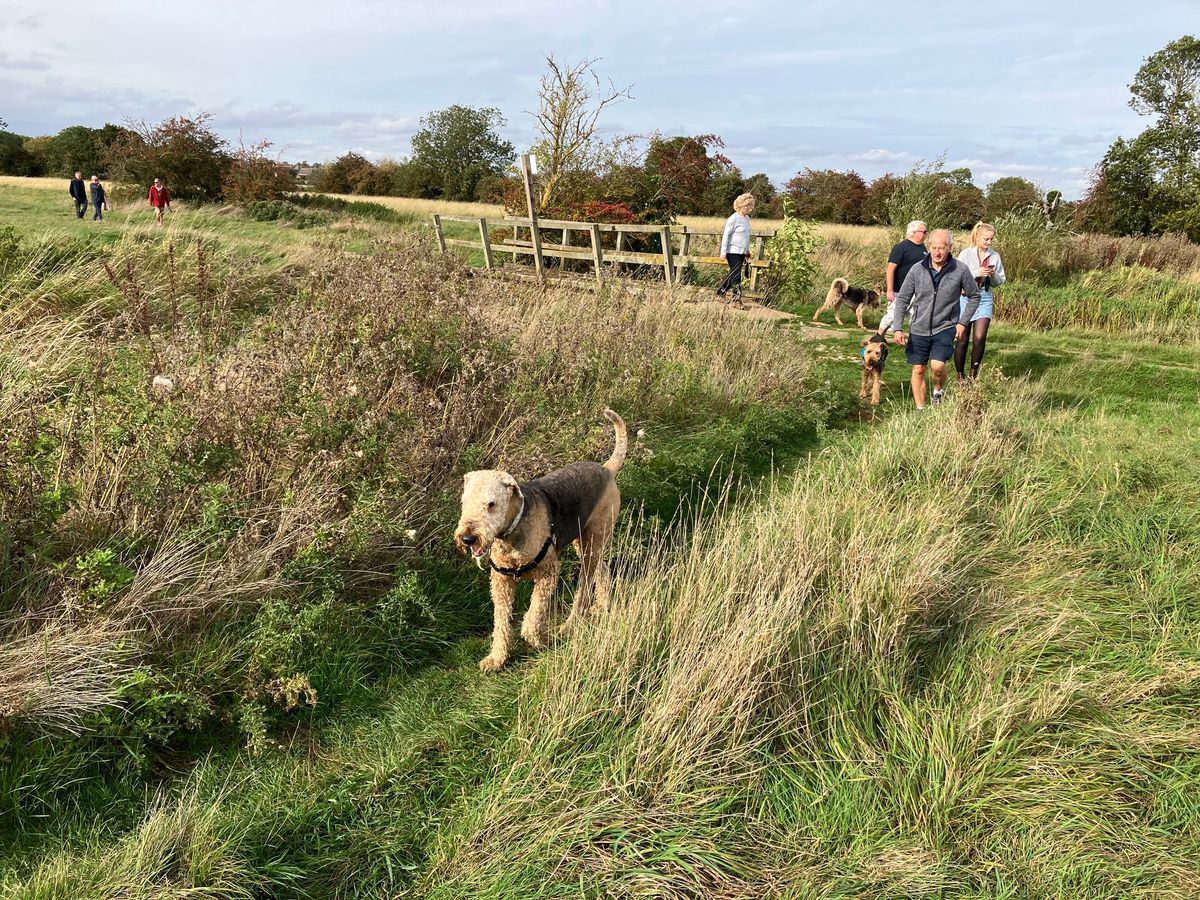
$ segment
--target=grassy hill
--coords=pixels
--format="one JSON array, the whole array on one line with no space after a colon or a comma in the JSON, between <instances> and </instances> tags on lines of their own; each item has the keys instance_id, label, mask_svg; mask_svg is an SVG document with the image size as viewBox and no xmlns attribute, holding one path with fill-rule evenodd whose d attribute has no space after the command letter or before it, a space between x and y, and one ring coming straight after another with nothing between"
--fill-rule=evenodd
<instances>
[{"instance_id":1,"label":"grassy hill","mask_svg":"<svg viewBox=\"0 0 1200 900\"><path fill-rule=\"evenodd\" d=\"M378 217L349 206L245 210L179 209L161 229L144 206L115 207L104 223L76 222L67 197L8 182L0 190L0 629L0 893L15 897L1191 897L1200 892L1200 738L1193 713L1200 698L1200 471L1194 440L1200 416L1194 317L1199 291L1185 248L1064 246L1027 265L1000 301L982 381L923 416L910 411L906 367L894 355L879 410L858 407L858 332L831 328L827 337L703 312L638 284L538 293L439 259L415 217ZM493 464L527 478L574 459L606 456L605 404L644 431L619 479L625 498L614 609L564 645L487 678L476 670L491 619L484 578L451 551L459 474ZM869 270L885 236L829 237L820 258L823 276Z\"/></svg>"}]
</instances>

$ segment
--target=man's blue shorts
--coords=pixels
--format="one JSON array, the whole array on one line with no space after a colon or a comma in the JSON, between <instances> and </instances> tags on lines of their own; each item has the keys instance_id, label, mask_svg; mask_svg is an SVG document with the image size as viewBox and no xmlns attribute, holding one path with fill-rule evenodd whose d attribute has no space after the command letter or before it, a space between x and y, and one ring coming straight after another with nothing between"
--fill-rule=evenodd
<instances>
[{"instance_id":1,"label":"man's blue shorts","mask_svg":"<svg viewBox=\"0 0 1200 900\"><path fill-rule=\"evenodd\" d=\"M930 359L938 360L944 362L952 358L955 342L955 328L947 328L932 335L918 335L910 333L905 346L906 361L911 365L923 365L928 363Z\"/></svg>"}]
</instances>

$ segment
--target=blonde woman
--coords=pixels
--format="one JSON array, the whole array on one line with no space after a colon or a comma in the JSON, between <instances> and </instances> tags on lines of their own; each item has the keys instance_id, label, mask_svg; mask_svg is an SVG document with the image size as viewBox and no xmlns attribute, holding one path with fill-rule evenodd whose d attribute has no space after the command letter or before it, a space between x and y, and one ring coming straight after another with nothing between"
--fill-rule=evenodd
<instances>
[{"instance_id":1,"label":"blonde woman","mask_svg":"<svg viewBox=\"0 0 1200 900\"><path fill-rule=\"evenodd\" d=\"M717 295L724 303L726 295L730 295L732 305L738 309L745 309L741 296L741 278L742 268L749 255L751 228L750 217L756 205L754 196L749 193L743 193L736 198L733 204L734 213L727 218L723 233L720 248L720 258L729 265L729 272L717 290Z\"/></svg>"},{"instance_id":2,"label":"blonde woman","mask_svg":"<svg viewBox=\"0 0 1200 900\"><path fill-rule=\"evenodd\" d=\"M994 309L993 290L1006 282L1005 270L999 253L991 247L995 236L995 227L988 223L978 221L971 233L971 243L959 253L958 261L967 266L979 287L980 297L978 308L971 318L969 327L957 338L954 354L955 366L959 380L964 379L968 344L973 341L971 356L970 378L976 378L983 358L988 330ZM964 295L960 302L965 313L967 300Z\"/></svg>"}]
</instances>

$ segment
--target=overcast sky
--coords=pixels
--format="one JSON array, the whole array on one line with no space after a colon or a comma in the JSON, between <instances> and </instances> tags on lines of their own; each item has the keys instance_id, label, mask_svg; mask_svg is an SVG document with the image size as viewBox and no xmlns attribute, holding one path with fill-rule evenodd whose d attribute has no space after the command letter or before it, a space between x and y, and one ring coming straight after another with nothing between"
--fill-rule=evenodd
<instances>
[{"instance_id":1,"label":"overcast sky","mask_svg":"<svg viewBox=\"0 0 1200 900\"><path fill-rule=\"evenodd\" d=\"M209 110L216 130L230 139L272 140L282 159L319 161L353 150L372 158L403 157L422 114L455 103L499 108L508 121L503 134L522 150L532 142L537 83L549 52L565 62L598 56L597 71L620 86L631 85L634 99L613 108L602 122L613 133L719 134L744 174L765 171L779 185L803 167L855 169L868 179L944 153L952 166L967 165L980 185L1013 173L1075 197L1084 189L1088 172L1116 137L1134 135L1148 124L1129 109L1127 86L1144 58L1175 38L1200 30L1200 0L1058 2L1025 0L1002 4L948 4L936 15L925 5L849 0L627 2L623 0L441 0L340 0L209 0L203 3L139 0L86 3L75 0L0 0L0 116L19 134L51 134L68 125L162 119L177 114Z\"/></svg>"}]
</instances>

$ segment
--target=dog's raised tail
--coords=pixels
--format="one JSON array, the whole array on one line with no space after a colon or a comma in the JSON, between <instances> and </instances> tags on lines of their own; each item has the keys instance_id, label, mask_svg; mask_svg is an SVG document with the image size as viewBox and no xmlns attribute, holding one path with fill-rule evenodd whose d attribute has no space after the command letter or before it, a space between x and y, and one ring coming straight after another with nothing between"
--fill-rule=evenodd
<instances>
[{"instance_id":1,"label":"dog's raised tail","mask_svg":"<svg viewBox=\"0 0 1200 900\"><path fill-rule=\"evenodd\" d=\"M627 452L627 429L624 421L614 410L605 408L603 415L613 424L615 431L615 444L612 456L602 465L615 475L622 466L626 458Z\"/></svg>"},{"instance_id":2,"label":"dog's raised tail","mask_svg":"<svg viewBox=\"0 0 1200 900\"><path fill-rule=\"evenodd\" d=\"M847 292L850 286L848 280L842 277L833 279L825 303L831 306L837 302L843 294Z\"/></svg>"}]
</instances>

